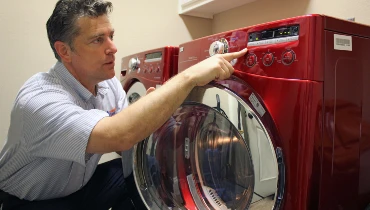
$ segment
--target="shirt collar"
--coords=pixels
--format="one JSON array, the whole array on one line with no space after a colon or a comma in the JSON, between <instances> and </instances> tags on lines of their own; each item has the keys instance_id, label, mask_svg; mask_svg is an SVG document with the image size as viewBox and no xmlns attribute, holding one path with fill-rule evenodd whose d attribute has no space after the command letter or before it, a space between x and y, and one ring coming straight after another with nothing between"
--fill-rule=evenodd
<instances>
[{"instance_id":1,"label":"shirt collar","mask_svg":"<svg viewBox=\"0 0 370 210\"><path fill-rule=\"evenodd\" d=\"M55 65L50 71L50 73L55 75L61 80L68 84L73 89L78 93L83 100L88 101L91 97L95 96L83 86L66 68L63 63L62 63L58 61ZM97 93L98 94L104 95L108 92L109 87L105 81L102 81L96 85Z\"/></svg>"}]
</instances>

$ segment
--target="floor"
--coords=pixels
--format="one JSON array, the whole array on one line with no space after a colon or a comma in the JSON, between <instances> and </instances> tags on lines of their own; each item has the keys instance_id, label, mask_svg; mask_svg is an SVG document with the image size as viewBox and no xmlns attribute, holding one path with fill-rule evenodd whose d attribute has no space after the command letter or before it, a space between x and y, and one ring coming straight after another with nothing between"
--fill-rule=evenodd
<instances>
[{"instance_id":1,"label":"floor","mask_svg":"<svg viewBox=\"0 0 370 210\"><path fill-rule=\"evenodd\" d=\"M274 200L270 198L265 198L265 199L258 201L250 205L250 206L249 210L272 210L274 205Z\"/></svg>"}]
</instances>

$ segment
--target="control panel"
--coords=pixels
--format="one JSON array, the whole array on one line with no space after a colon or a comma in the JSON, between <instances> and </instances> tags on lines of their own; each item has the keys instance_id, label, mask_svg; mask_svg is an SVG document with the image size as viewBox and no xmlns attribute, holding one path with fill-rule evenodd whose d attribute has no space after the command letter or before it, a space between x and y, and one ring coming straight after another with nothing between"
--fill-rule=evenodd
<instances>
[{"instance_id":1,"label":"control panel","mask_svg":"<svg viewBox=\"0 0 370 210\"><path fill-rule=\"evenodd\" d=\"M122 62L122 70L121 72L122 76L126 76L128 74L134 73L139 74L143 74L160 73L161 69L162 61L162 54L164 54L160 51L156 51L158 52L153 52L147 53L143 55L138 55L131 57L126 65L123 63L125 62L123 58ZM129 67L125 69L125 66Z\"/></svg>"},{"instance_id":2,"label":"control panel","mask_svg":"<svg viewBox=\"0 0 370 210\"><path fill-rule=\"evenodd\" d=\"M196 63L215 55L239 51L245 48L249 48L245 56L230 61L237 73L257 74L261 76L294 79L310 79L315 80L319 78L320 74L315 73L320 69L314 70L310 69L314 65L310 63L314 57L307 49L311 49L320 43L315 43L315 34L311 27L314 24L316 16L306 18L302 16L302 18L293 18L229 31L209 36L186 43L180 45L179 60L179 71L183 71Z\"/></svg>"},{"instance_id":3,"label":"control panel","mask_svg":"<svg viewBox=\"0 0 370 210\"><path fill-rule=\"evenodd\" d=\"M143 78L143 79L162 82L167 80L173 76L174 72L177 72L177 65L174 63L177 62L178 51L178 47L167 46L163 48L154 49L138 53L121 58L121 75L120 79L122 83L123 80L131 80L135 78Z\"/></svg>"},{"instance_id":4,"label":"control panel","mask_svg":"<svg viewBox=\"0 0 370 210\"><path fill-rule=\"evenodd\" d=\"M299 25L293 25L295 26L290 26L271 29L250 33L249 37L248 38L248 46L257 46L271 44L275 44L293 41L298 40L299 36Z\"/></svg>"},{"instance_id":5,"label":"control panel","mask_svg":"<svg viewBox=\"0 0 370 210\"><path fill-rule=\"evenodd\" d=\"M160 67L162 59L162 52L153 52L145 54L145 58L143 68L144 68L143 73L159 73L161 69Z\"/></svg>"},{"instance_id":6,"label":"control panel","mask_svg":"<svg viewBox=\"0 0 370 210\"><path fill-rule=\"evenodd\" d=\"M257 48L255 48L250 52L246 54L245 61L245 65L250 68L254 67L257 64L261 64L266 67L272 66L276 62L281 63L287 66L292 64L296 59L296 55L293 49L287 48L282 53L278 53L281 49L274 50L277 48L272 47L268 49L269 45L274 45L283 43L287 43L299 40L299 25L290 25L292 26L287 26L265 30L254 32L249 33L248 38L247 47L257 47L261 46L261 49L260 58L257 54ZM220 38L210 44L208 52L210 57L216 54L223 54L229 52L230 44L226 38ZM237 60L230 61L234 67ZM267 52L263 52L262 49L266 49L267 47Z\"/></svg>"},{"instance_id":7,"label":"control panel","mask_svg":"<svg viewBox=\"0 0 370 210\"><path fill-rule=\"evenodd\" d=\"M322 52L317 50L323 46L322 35L318 33L324 26L323 17L319 15L307 15L291 18L255 25L211 35L179 45L180 50L178 60L178 72L183 71L191 66L217 54L236 52L248 47L248 52L243 56L230 62L235 69L234 74L241 74L245 75L250 74L268 77L291 79L321 81L323 78L322 68L319 64L322 58L320 56Z\"/></svg>"},{"instance_id":8,"label":"control panel","mask_svg":"<svg viewBox=\"0 0 370 210\"><path fill-rule=\"evenodd\" d=\"M291 25L293 26L288 26L259 31L250 33L248 37L248 42L247 47L256 47L260 46L265 48L269 45L279 44L286 43L299 40L299 33L300 29L299 25ZM268 52L263 52L260 59L255 53L250 53L246 55L246 66L250 68L257 64L259 59L262 61L260 63L267 67L271 66L275 61L277 61L285 65L291 65L296 59L296 55L294 50L288 48L281 53L281 55L271 52L272 49L268 49Z\"/></svg>"}]
</instances>

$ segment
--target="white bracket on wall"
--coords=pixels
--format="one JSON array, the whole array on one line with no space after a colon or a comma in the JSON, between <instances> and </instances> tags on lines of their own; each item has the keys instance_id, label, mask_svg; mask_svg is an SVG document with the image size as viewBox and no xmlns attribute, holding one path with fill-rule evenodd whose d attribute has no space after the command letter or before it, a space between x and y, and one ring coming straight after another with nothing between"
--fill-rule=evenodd
<instances>
[{"instance_id":1,"label":"white bracket on wall","mask_svg":"<svg viewBox=\"0 0 370 210\"><path fill-rule=\"evenodd\" d=\"M350 17L352 18L347 18L348 21L352 21L355 22L355 17Z\"/></svg>"},{"instance_id":2,"label":"white bracket on wall","mask_svg":"<svg viewBox=\"0 0 370 210\"><path fill-rule=\"evenodd\" d=\"M180 14L193 16L205 18L212 19L214 15L242 5L256 1L257 0L178 0L178 4L179 4L178 8L178 13Z\"/></svg>"}]
</instances>

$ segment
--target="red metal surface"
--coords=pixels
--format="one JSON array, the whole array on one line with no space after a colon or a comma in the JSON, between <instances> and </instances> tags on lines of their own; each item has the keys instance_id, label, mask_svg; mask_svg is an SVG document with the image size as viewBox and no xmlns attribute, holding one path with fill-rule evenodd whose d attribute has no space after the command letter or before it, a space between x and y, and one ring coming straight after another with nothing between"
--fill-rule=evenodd
<instances>
[{"instance_id":1,"label":"red metal surface","mask_svg":"<svg viewBox=\"0 0 370 210\"><path fill-rule=\"evenodd\" d=\"M369 88L369 52L370 42L369 38L352 36L353 51L342 51L334 50L333 46L334 40L334 34L339 32L325 31L325 53L326 51L325 64L324 101L321 105L323 108L323 146L321 200L320 202L322 209L335 208L334 204L345 209L364 209L365 203L369 203L370 187L368 183L370 179L369 160L370 162L369 149L369 118L364 114L369 112L370 107L363 102L368 101L369 95L363 92L368 92Z\"/></svg>"},{"instance_id":2,"label":"red metal surface","mask_svg":"<svg viewBox=\"0 0 370 210\"><path fill-rule=\"evenodd\" d=\"M212 42L224 38L229 41L229 52L235 52L247 47L248 37L250 33L272 28L276 28L291 25L300 25L300 31L299 40L293 42L253 47L249 47L248 54L255 54L257 57L257 65L251 68L246 66L245 58L240 58L234 69L262 76L292 79L323 81L323 73L320 66L317 65L317 60L312 63L314 57L320 58L322 52L314 49L321 49L321 44L317 41L316 31L322 28L323 20L321 16L315 15L299 18L292 18L281 21L277 21L273 22L218 34L200 39L179 46L184 49L179 55L179 72L194 64L209 57L208 49ZM288 50L293 50L296 55L296 59L291 65L287 66L281 63L282 55ZM267 53L272 53L275 58L271 66L265 67L262 62L262 58Z\"/></svg>"},{"instance_id":3,"label":"red metal surface","mask_svg":"<svg viewBox=\"0 0 370 210\"><path fill-rule=\"evenodd\" d=\"M126 92L134 83L138 81L142 83L147 88L152 87L156 87L156 85L160 85L164 84L167 80L177 73L178 47L168 46L162 48L154 49L138 53L123 57L121 60L121 71L120 80L122 85ZM162 58L160 61L145 63L145 55L149 53L153 53L156 52L162 52ZM129 71L128 65L131 58L135 58L137 57L140 61L140 71ZM159 67L159 71L154 71ZM150 73L151 68L154 70Z\"/></svg>"},{"instance_id":4,"label":"red metal surface","mask_svg":"<svg viewBox=\"0 0 370 210\"><path fill-rule=\"evenodd\" d=\"M300 210L317 209L321 210L342 209L364 209L370 202L370 61L370 27L319 15L308 15L249 27L210 36L180 45L179 62L179 72L209 57L208 50L212 42L225 38L229 43L229 52L241 50L247 46L249 33L279 27L300 24L299 40L279 44L250 47L247 55L239 59L234 67L236 70L234 75L246 82L252 87L255 94L259 95L272 118L265 126L272 130L277 130L278 139L273 146L282 148L286 170L285 191L282 209L287 210ZM353 51L342 51L334 50L334 34L345 34L352 37L353 45ZM291 65L285 65L280 61L287 50L292 50L296 56ZM271 66L265 66L262 62L262 58L267 53L272 53L275 58ZM246 57L254 53L257 57L257 64L250 68L246 65ZM246 101L248 99L241 89L236 86L229 87Z\"/></svg>"}]
</instances>

